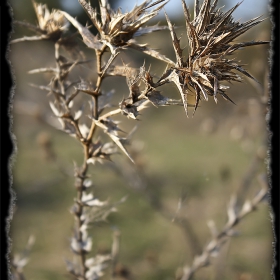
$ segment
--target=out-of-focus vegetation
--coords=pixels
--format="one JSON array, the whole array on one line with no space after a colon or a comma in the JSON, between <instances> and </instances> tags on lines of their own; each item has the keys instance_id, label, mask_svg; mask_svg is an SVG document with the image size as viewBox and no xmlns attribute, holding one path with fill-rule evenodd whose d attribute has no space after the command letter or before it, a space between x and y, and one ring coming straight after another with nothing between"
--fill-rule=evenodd
<instances>
[{"instance_id":1,"label":"out-of-focus vegetation","mask_svg":"<svg viewBox=\"0 0 280 280\"><path fill-rule=\"evenodd\" d=\"M120 268L128 270L134 279L174 279L175 269L192 260L193 254L189 240L180 226L165 216L147 198L142 188L146 187L165 208L171 217L184 216L190 224L200 249L211 239L207 221L214 220L219 228L225 223L227 204L232 194L242 194L242 198L251 198L259 189L257 175L266 171L265 159L267 134L264 108L261 104L261 95L267 90L268 62L268 46L261 45L239 52L239 59L248 64L246 69L260 81L260 85L245 79L245 83L232 85L229 94L237 106L219 98L218 105L213 100L202 102L194 117L187 118L182 107L149 108L141 117L134 138L144 147L137 160L141 170L141 177L138 188L126 175L134 167L120 154L112 159L124 166L124 174L113 164L93 166L91 171L95 192L100 198L115 201L128 195L126 202L118 207L118 212L110 216L107 223L91 229L95 251L105 252L110 249L113 231L117 228L121 231ZM14 182L13 187L17 194L16 209L11 227L11 237L13 241L13 251L20 250L31 233L37 237L24 273L28 279L64 279L66 275L64 259L70 256L69 242L73 222L68 210L72 203L75 192L71 176L65 176L54 162L45 156L42 143L50 142L52 150L62 166L72 173L73 161L82 162L81 147L78 142L40 121L40 114L51 114L46 93L31 87L27 83L44 84L44 77L37 75L28 75L27 71L44 65L49 66L54 65L53 50L48 42L24 43L12 46L10 56L16 80L13 105L13 130L16 137L17 151L13 172ZM272 265L272 231L268 205L264 203L239 225L240 236L231 238L224 246L217 258L213 259L213 265L200 270L194 279L269 279ZM166 56L174 58L168 30L141 39L149 42L150 47L161 49ZM35 21L31 1L10 1L17 19ZM268 19L246 34L245 40L270 40L270 23ZM144 58L146 65L152 64L150 72L162 74L165 65L139 54L139 60L133 63L140 67ZM114 79L105 89L117 88L115 95L127 96L127 89L123 79ZM80 74L89 77L94 77L90 63L79 67ZM177 34L184 30L183 13L178 11ZM242 187L244 178L252 168L254 175L250 184ZM173 85L164 94L177 99L179 94ZM136 53L130 52L121 58L128 64ZM49 7L59 8L57 1L46 1ZM181 211L177 213L179 198L183 198ZM82 8L74 15L80 17L83 13ZM93 54L85 49L86 56L90 58ZM182 45L188 45L183 34ZM256 155L264 159L256 163ZM11 36L15 38L20 36L18 31ZM164 25L166 20L160 19ZM127 124L123 116L122 121Z\"/></svg>"}]
</instances>

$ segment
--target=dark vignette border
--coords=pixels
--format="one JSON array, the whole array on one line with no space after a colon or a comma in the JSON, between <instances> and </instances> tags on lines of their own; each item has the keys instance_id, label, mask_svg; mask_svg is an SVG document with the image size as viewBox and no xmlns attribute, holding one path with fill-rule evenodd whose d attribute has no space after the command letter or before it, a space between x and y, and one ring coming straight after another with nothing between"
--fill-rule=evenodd
<instances>
[{"instance_id":1,"label":"dark vignette border","mask_svg":"<svg viewBox=\"0 0 280 280\"><path fill-rule=\"evenodd\" d=\"M272 20L274 25L273 36L273 48L271 56L271 90L272 94L271 105L271 113L269 125L270 129L272 133L271 140L271 161L270 165L271 171L271 187L272 185L271 194L271 201L272 209L274 216L274 222L275 254L274 258L275 266L273 271L275 279L280 279L280 265L279 267L280 260L279 251L280 247L279 234L280 227L279 222L279 212L280 194L279 190L280 186L280 152L279 148L280 144L279 132L280 122L280 102L279 98L280 90L280 64L279 53L280 49L279 42L279 38L280 30L279 32L280 18L279 16L280 12L280 6L279 1L275 0L271 1L273 9L272 16L271 20Z\"/></svg>"},{"instance_id":2,"label":"dark vignette border","mask_svg":"<svg viewBox=\"0 0 280 280\"><path fill-rule=\"evenodd\" d=\"M1 147L0 158L1 156L0 175L1 181L0 192L1 204L0 202L1 224L0 232L1 242L0 248L1 254L0 267L1 275L1 279L8 279L7 261L6 257L8 246L6 229L8 224L7 222L7 218L9 214L10 201L11 197L9 190L10 185L9 170L9 159L12 153L13 149L12 141L10 137L9 128L9 105L10 93L12 85L12 77L10 73L10 69L6 59L6 55L8 43L8 37L11 30L11 17L9 13L8 5L6 1L2 1L0 5L0 16L1 24L0 22L1 34L1 60L0 81L1 89L0 93L1 99L0 103L1 105L0 113L1 127L1 134L0 141Z\"/></svg>"}]
</instances>

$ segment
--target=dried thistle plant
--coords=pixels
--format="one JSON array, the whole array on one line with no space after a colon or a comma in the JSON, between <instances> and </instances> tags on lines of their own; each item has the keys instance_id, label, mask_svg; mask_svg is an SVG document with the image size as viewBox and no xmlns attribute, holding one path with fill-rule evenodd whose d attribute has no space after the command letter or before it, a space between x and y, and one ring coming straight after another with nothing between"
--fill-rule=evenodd
<instances>
[{"instance_id":1,"label":"dried thistle plant","mask_svg":"<svg viewBox=\"0 0 280 280\"><path fill-rule=\"evenodd\" d=\"M229 87L220 83L223 81L232 82L234 81L241 82L241 77L233 70L235 70L255 80L242 66L239 61L226 58L239 49L250 46L270 43L266 41L234 43L233 41L251 28L264 20L259 20L260 16L243 23L235 22L232 17L232 13L241 3L237 4L227 12L223 12L217 8L218 1L214 1L212 5L210 0L204 1L199 7L199 1L195 1L194 12L194 17L191 22L190 12L186 5L184 0L182 0L182 4L186 23L186 28L189 45L188 59L184 60L183 51L180 46L180 42L167 15L166 17L171 34L174 49L176 56L176 64L169 76L169 80L173 81L176 85L181 95L187 115L187 97L192 88L195 92L196 100L194 113L202 97L208 101L208 95L213 97L216 103L218 94L234 103L224 91Z\"/></svg>"},{"instance_id":2,"label":"dried thistle plant","mask_svg":"<svg viewBox=\"0 0 280 280\"><path fill-rule=\"evenodd\" d=\"M236 43L234 40L254 26L263 21L258 17L243 23L235 22L232 17L232 13L240 4L225 12L217 8L217 1L204 0L200 6L199 1L195 1L194 16L193 21L184 0L181 0L186 23L186 33L189 44L188 53L184 54L172 23L166 14L167 26L145 26L165 5L168 1L160 0L155 2L145 1L130 12L113 11L106 0L99 0L100 14L86 0L79 0L89 18L98 31L97 35L92 34L88 26L84 26L66 12L55 10L50 13L45 5L33 2L38 21L38 26L23 22L16 22L36 32L38 36L15 39L11 43L39 40L50 40L54 45L55 67L40 68L29 71L30 74L49 73L52 77L47 85L32 85L40 89L46 91L50 99L50 107L59 124L61 130L76 138L83 148L83 164L74 168L75 186L77 193L71 212L75 220L75 224L70 246L76 258L72 261L66 261L68 271L77 279L95 280L101 278L109 264L116 265L116 245L109 254L88 257L92 253L92 240L87 231L91 225L105 220L110 213L116 210L116 206L126 199L113 203L100 200L90 189L92 182L89 178L89 165L111 161L113 156L120 149L133 163L134 161L127 148L134 130L127 134L114 117L120 114L137 121L141 112L150 104L156 106L183 105L187 116L189 106L187 96L194 91L196 98L194 113L202 97L206 100L212 95L216 103L218 94L233 102L225 92L228 87L221 82L243 81L236 71L254 80L239 61L227 58L240 48L269 43L264 41ZM77 46L72 40L76 34L69 34L69 22L78 30L86 47L95 51L96 59L96 79L89 80L81 77L74 81L71 76L78 65L88 63L90 60L67 58L62 54L61 45L73 53L77 52ZM166 63L166 70L158 77L154 76L144 63L138 70L124 63L119 66L115 58L128 49L133 49L153 57ZM146 45L139 44L136 40L137 36L169 28L176 57L176 62ZM120 100L117 108L112 109L111 99L114 91L107 92L102 88L105 81L113 76L125 77L128 90L127 97ZM164 96L158 88L173 82L178 89L182 100L175 100ZM248 203L241 215L242 217L249 212ZM110 55L108 59L104 55L109 49ZM235 221L230 224L229 229L236 223L236 214ZM189 279L186 273L182 279ZM108 136L108 142L104 136Z\"/></svg>"},{"instance_id":3,"label":"dried thistle plant","mask_svg":"<svg viewBox=\"0 0 280 280\"><path fill-rule=\"evenodd\" d=\"M33 245L35 241L35 237L31 235L29 238L27 243L24 249L21 253L16 253L11 259L11 263L13 270L13 274L12 276L14 280L24 280L25 278L23 272L24 267L25 267L29 260L29 256Z\"/></svg>"},{"instance_id":4,"label":"dried thistle plant","mask_svg":"<svg viewBox=\"0 0 280 280\"><path fill-rule=\"evenodd\" d=\"M199 269L206 266L210 265L211 261L211 257L216 257L224 244L230 237L238 235L238 232L233 228L246 216L257 209L258 205L267 198L268 187L268 183L264 180L263 176L259 176L259 180L262 187L260 191L256 194L254 198L250 200L246 200L241 208L237 207L237 200L236 196L232 196L227 208L228 219L222 230L219 232L213 220L208 221L208 225L211 232L212 238L203 249L202 253L194 258L193 262L190 266L186 265L183 270L180 280L187 280L191 279L195 272Z\"/></svg>"},{"instance_id":5,"label":"dried thistle plant","mask_svg":"<svg viewBox=\"0 0 280 280\"><path fill-rule=\"evenodd\" d=\"M54 10L50 12L46 5L39 3L33 2L34 9L37 17L38 22L38 26L30 24L25 22L15 21L17 24L25 26L36 33L41 35L37 36L25 37L14 40L11 43L15 43L23 41L48 40L56 41L61 38L62 34L67 30L69 26L69 22L67 22L62 13L58 10Z\"/></svg>"}]
</instances>

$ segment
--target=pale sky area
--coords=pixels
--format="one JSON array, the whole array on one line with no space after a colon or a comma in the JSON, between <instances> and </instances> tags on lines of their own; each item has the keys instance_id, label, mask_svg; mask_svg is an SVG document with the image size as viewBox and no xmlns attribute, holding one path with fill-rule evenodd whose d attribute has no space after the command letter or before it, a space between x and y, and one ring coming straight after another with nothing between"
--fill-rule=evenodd
<instances>
[{"instance_id":1,"label":"pale sky area","mask_svg":"<svg viewBox=\"0 0 280 280\"><path fill-rule=\"evenodd\" d=\"M244 21L263 14L267 14L269 9L269 0L244 0L243 2L237 9L234 13L234 18L238 20ZM178 15L183 16L183 12L181 6L181 0L170 0L165 6L165 10L171 19L178 16ZM135 5L143 3L144 0L123 0L119 3L122 8L122 12L131 11ZM65 0L61 2L67 5L67 10L73 12L77 9L81 8L78 1L73 1ZM225 0L226 4L224 10L225 12L231 8L242 0ZM194 1L192 0L184 0L189 7ZM202 0L199 2L202 3ZM163 14L163 12L160 13Z\"/></svg>"},{"instance_id":2,"label":"pale sky area","mask_svg":"<svg viewBox=\"0 0 280 280\"><path fill-rule=\"evenodd\" d=\"M268 9L267 5L269 1L263 0L245 0L237 9L234 13L235 18L242 19L248 19L262 14L267 13ZM171 0L165 5L165 9L169 17L175 17L179 15L183 15L181 0ZM140 4L144 1L123 0L121 2L123 12L131 10L136 4ZM238 3L242 1L239 0L226 0L225 12L231 8ZM194 1L192 0L184 0L189 7ZM199 2L202 3L202 0Z\"/></svg>"}]
</instances>

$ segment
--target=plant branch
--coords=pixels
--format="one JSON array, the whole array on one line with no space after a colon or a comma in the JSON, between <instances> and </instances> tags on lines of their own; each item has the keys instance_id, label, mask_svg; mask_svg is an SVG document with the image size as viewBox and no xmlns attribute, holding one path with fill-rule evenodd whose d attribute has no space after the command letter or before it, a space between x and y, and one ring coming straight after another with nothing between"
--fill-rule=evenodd
<instances>
[{"instance_id":1,"label":"plant branch","mask_svg":"<svg viewBox=\"0 0 280 280\"><path fill-rule=\"evenodd\" d=\"M201 268L209 265L211 256L215 256L225 242L227 238L232 236L235 234L234 227L246 216L255 210L256 210L259 203L264 200L267 195L268 187L266 182L265 184L261 178L261 182L262 187L258 194L251 200L247 200L240 211L236 213L236 208L235 210L236 202L236 197L232 198L229 204L228 211L228 221L227 223L220 232L217 232L212 221L210 224L213 230L212 231L213 237L209 243L205 246L202 253L194 259L193 263L189 266L185 266L184 269L183 274L180 280L190 280L196 271Z\"/></svg>"}]
</instances>

